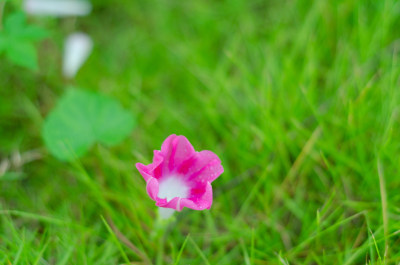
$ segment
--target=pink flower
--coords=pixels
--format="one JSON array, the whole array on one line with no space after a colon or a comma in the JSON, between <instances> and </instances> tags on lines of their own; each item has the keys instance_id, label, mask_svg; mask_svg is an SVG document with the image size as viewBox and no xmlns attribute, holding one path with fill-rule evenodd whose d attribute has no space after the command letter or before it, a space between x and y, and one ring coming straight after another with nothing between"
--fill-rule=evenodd
<instances>
[{"instance_id":1,"label":"pink flower","mask_svg":"<svg viewBox=\"0 0 400 265\"><path fill-rule=\"evenodd\" d=\"M163 143L160 151L154 150L153 162L147 166L137 162L136 167L147 183L147 192L151 199L155 200L157 206L181 211L183 207L187 207L196 210L210 209L213 199L211 182L220 176L224 171L220 160L217 155L212 152L207 150L196 152L186 137L172 134Z\"/></svg>"}]
</instances>

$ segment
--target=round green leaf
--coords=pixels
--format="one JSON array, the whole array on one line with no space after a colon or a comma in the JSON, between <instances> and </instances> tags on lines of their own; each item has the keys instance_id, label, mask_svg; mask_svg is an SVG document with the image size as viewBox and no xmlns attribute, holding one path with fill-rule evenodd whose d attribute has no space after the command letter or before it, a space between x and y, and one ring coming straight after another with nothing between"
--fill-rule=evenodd
<instances>
[{"instance_id":1,"label":"round green leaf","mask_svg":"<svg viewBox=\"0 0 400 265\"><path fill-rule=\"evenodd\" d=\"M118 102L103 95L91 92L74 89L70 89L60 100L55 108L48 116L45 121L42 133L46 145L50 152L59 159L69 161L79 157L86 153L93 143L100 142L109 145L115 145L122 141L131 131L134 125L134 120L132 115L128 111L124 110Z\"/></svg>"}]
</instances>

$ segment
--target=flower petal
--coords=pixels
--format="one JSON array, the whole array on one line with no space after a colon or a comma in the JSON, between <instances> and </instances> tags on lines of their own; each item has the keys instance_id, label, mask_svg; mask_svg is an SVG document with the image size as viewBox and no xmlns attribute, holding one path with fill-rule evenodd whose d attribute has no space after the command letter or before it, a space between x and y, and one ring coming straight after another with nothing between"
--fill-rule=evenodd
<instances>
[{"instance_id":1,"label":"flower petal","mask_svg":"<svg viewBox=\"0 0 400 265\"><path fill-rule=\"evenodd\" d=\"M151 198L155 201L157 200L157 196L159 191L159 183L157 179L155 178L150 178L148 182L147 183L146 188L147 192L150 197Z\"/></svg>"},{"instance_id":2,"label":"flower petal","mask_svg":"<svg viewBox=\"0 0 400 265\"><path fill-rule=\"evenodd\" d=\"M213 194L212 187L210 182L206 182L205 189L202 193L201 197L200 197L196 199L182 199L181 204L181 210L183 207L187 207L195 210L199 210L210 209L213 201Z\"/></svg>"},{"instance_id":3,"label":"flower petal","mask_svg":"<svg viewBox=\"0 0 400 265\"><path fill-rule=\"evenodd\" d=\"M156 206L165 208L169 208L180 211L185 207L198 210L210 209L213 200L213 196L211 182L221 175L224 170L217 155L210 151L206 151L196 152L186 137L172 134L163 143L160 151L155 150L154 155L153 162L147 166L137 162L136 167L142 175L147 183L147 191L150 197L156 201Z\"/></svg>"},{"instance_id":4,"label":"flower petal","mask_svg":"<svg viewBox=\"0 0 400 265\"><path fill-rule=\"evenodd\" d=\"M160 176L158 172L156 172L156 170L161 163L162 163L164 159L161 155L159 151L155 150L154 152L153 161L151 164L147 165L145 165L141 163L136 163L136 167L145 180L147 182L151 177L158 178Z\"/></svg>"},{"instance_id":5,"label":"flower petal","mask_svg":"<svg viewBox=\"0 0 400 265\"><path fill-rule=\"evenodd\" d=\"M193 147L185 136L177 136L173 134L168 137L163 143L161 149L161 153L164 157L165 160L163 166L163 172L167 173L172 172L177 168L185 161L189 159L196 153Z\"/></svg>"},{"instance_id":6,"label":"flower petal","mask_svg":"<svg viewBox=\"0 0 400 265\"><path fill-rule=\"evenodd\" d=\"M186 176L188 182L193 181L204 183L207 181L211 183L213 181L222 174L224 170L221 164L221 162L217 155L210 151L205 150L195 154L189 159L182 163L178 169L178 172Z\"/></svg>"},{"instance_id":7,"label":"flower petal","mask_svg":"<svg viewBox=\"0 0 400 265\"><path fill-rule=\"evenodd\" d=\"M57 0L59 1L51 0L24 0L24 8L27 13L35 15L46 15L59 17L70 16L84 16L90 13L92 8L89 1L75 0Z\"/></svg>"},{"instance_id":8,"label":"flower petal","mask_svg":"<svg viewBox=\"0 0 400 265\"><path fill-rule=\"evenodd\" d=\"M199 210L210 209L211 206L213 201L213 196L211 183L207 182L205 187L203 190L201 197L197 198L191 197L193 198L182 198L176 197L170 201L169 202L165 199L156 198L156 206L175 209L175 210L180 211L185 207L190 208L194 210Z\"/></svg>"},{"instance_id":9,"label":"flower petal","mask_svg":"<svg viewBox=\"0 0 400 265\"><path fill-rule=\"evenodd\" d=\"M93 42L91 38L87 34L83 33L73 33L68 36L65 42L64 48L63 63L63 73L65 77L69 78L73 78L89 56L92 50L93 46Z\"/></svg>"}]
</instances>

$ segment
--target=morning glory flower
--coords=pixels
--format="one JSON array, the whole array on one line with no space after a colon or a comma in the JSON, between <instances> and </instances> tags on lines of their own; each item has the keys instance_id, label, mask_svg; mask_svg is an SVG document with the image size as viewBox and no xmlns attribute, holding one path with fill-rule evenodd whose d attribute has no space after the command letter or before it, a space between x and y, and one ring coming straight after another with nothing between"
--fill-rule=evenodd
<instances>
[{"instance_id":1,"label":"morning glory flower","mask_svg":"<svg viewBox=\"0 0 400 265\"><path fill-rule=\"evenodd\" d=\"M147 183L147 192L151 199L153 199L160 208L161 217L166 217L172 214L174 210L180 211L185 207L198 210L210 209L213 199L212 188L211 183L222 174L224 170L217 155L210 151L204 150L197 153L186 137L172 134L163 143L160 150L154 150L153 162L148 165L137 163L136 167Z\"/></svg>"}]
</instances>

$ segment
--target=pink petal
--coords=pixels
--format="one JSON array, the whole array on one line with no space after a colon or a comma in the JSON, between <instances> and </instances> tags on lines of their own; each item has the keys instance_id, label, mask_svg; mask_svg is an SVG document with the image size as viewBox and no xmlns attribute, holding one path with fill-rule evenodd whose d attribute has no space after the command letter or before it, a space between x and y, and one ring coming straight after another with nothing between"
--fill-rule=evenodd
<instances>
[{"instance_id":1,"label":"pink petal","mask_svg":"<svg viewBox=\"0 0 400 265\"><path fill-rule=\"evenodd\" d=\"M213 200L212 191L212 187L211 185L208 181L202 195L197 198L182 198L176 197L170 201L169 202L165 199L156 198L156 206L175 209L175 210L180 211L185 207L190 208L195 210L199 210L210 209Z\"/></svg>"},{"instance_id":2,"label":"pink petal","mask_svg":"<svg viewBox=\"0 0 400 265\"><path fill-rule=\"evenodd\" d=\"M195 150L186 137L182 136L170 135L163 143L161 149L161 154L164 156L163 173L171 172L186 160L195 154Z\"/></svg>"},{"instance_id":3,"label":"pink petal","mask_svg":"<svg viewBox=\"0 0 400 265\"><path fill-rule=\"evenodd\" d=\"M181 164L178 169L178 172L186 176L188 182L192 181L204 183L208 181L210 183L222 174L224 170L221 164L221 162L217 155L210 151L205 150L195 154L193 157L192 157Z\"/></svg>"},{"instance_id":4,"label":"pink petal","mask_svg":"<svg viewBox=\"0 0 400 265\"><path fill-rule=\"evenodd\" d=\"M151 164L147 165L145 165L141 163L136 163L136 167L145 180L146 182L152 177L158 177L158 173L157 175L155 172L159 165L163 162L164 158L161 155L159 151L155 150L154 152L153 161Z\"/></svg>"},{"instance_id":5,"label":"pink petal","mask_svg":"<svg viewBox=\"0 0 400 265\"><path fill-rule=\"evenodd\" d=\"M147 182L146 188L147 192L150 197L151 198L156 201L157 200L157 196L159 192L159 183L157 179L151 177Z\"/></svg>"},{"instance_id":6,"label":"pink petal","mask_svg":"<svg viewBox=\"0 0 400 265\"><path fill-rule=\"evenodd\" d=\"M155 150L152 164L144 165L140 163L135 164L137 168L147 183L146 189L150 197L156 201L156 205L160 207L169 208L181 211L183 207L199 210L208 209L211 207L213 199L211 182L223 173L224 170L217 155L210 151L206 151L196 152L185 136L170 135L163 143L160 151Z\"/></svg>"}]
</instances>

